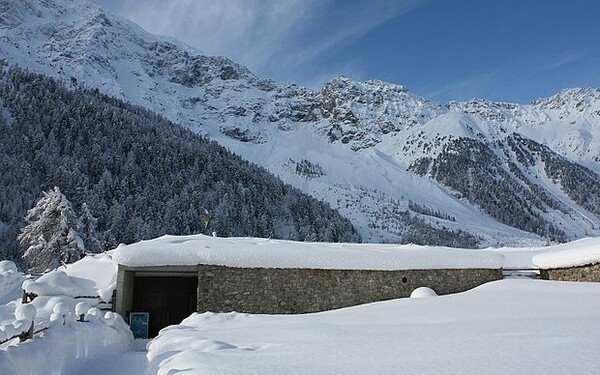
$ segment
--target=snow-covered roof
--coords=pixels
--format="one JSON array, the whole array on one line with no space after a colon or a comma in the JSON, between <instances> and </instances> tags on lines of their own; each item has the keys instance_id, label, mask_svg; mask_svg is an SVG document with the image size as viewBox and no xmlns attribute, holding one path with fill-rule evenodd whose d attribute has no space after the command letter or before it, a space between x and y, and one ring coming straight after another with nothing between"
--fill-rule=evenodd
<instances>
[{"instance_id":1,"label":"snow-covered roof","mask_svg":"<svg viewBox=\"0 0 600 375\"><path fill-rule=\"evenodd\" d=\"M541 253L533 257L533 263L538 267L543 269L562 268L574 267L593 264L600 263L600 238L586 238L580 240L555 246L552 251Z\"/></svg>"},{"instance_id":2,"label":"snow-covered roof","mask_svg":"<svg viewBox=\"0 0 600 375\"><path fill-rule=\"evenodd\" d=\"M236 267L281 268L346 269L398 270L419 269L502 268L503 258L501 254L475 250L462 250L449 248L412 245L318 243L252 238L219 238L202 235L182 236L172 236L168 235L156 239L144 241L129 245L118 245L113 254L113 260L122 265L132 267L176 265L216 265Z\"/></svg>"}]
</instances>

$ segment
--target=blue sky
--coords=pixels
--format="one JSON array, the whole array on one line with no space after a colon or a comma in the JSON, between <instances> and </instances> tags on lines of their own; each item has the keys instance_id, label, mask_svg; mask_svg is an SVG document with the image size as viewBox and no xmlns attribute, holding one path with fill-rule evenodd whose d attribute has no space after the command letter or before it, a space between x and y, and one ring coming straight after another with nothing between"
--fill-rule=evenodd
<instances>
[{"instance_id":1,"label":"blue sky","mask_svg":"<svg viewBox=\"0 0 600 375\"><path fill-rule=\"evenodd\" d=\"M287 82L293 82L316 89L335 75L343 74L357 80L380 79L404 85L413 92L436 101L464 100L476 97L494 100L527 103L537 98L551 95L566 87L600 87L600 0L307 0L97 0L105 7L132 20L151 32L175 37L211 55L224 55L246 66L261 77Z\"/></svg>"}]
</instances>

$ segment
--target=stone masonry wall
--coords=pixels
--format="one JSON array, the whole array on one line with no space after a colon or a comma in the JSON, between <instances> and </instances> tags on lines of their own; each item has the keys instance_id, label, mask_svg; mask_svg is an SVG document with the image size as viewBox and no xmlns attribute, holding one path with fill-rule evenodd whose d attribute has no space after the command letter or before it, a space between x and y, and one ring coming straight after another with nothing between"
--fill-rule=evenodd
<instances>
[{"instance_id":1,"label":"stone masonry wall","mask_svg":"<svg viewBox=\"0 0 600 375\"><path fill-rule=\"evenodd\" d=\"M275 269L261 268L240 268L200 265L198 269L198 311L228 312L233 311L252 313L306 313L333 309L366 303L409 296L414 289L424 286L432 288L439 294L446 294L464 291L490 281L502 279L501 269L459 269L386 271L370 270Z\"/></svg>"},{"instance_id":2,"label":"stone masonry wall","mask_svg":"<svg viewBox=\"0 0 600 375\"><path fill-rule=\"evenodd\" d=\"M598 282L600 282L600 263L598 264L568 268L563 268L540 270L540 278L550 280L569 281Z\"/></svg>"}]
</instances>

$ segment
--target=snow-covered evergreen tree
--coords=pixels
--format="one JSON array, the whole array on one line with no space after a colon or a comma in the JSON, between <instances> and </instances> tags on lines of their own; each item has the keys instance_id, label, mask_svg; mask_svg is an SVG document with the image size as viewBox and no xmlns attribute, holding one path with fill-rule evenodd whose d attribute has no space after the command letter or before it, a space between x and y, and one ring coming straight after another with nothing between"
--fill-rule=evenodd
<instances>
[{"instance_id":1,"label":"snow-covered evergreen tree","mask_svg":"<svg viewBox=\"0 0 600 375\"><path fill-rule=\"evenodd\" d=\"M0 258L16 261L24 254L17 238L22 228L29 224L24 218L33 198L41 196L46 186L59 186L77 209L86 202L97 220L96 231L102 249L108 249L122 243L131 243L160 236L168 233L176 235L217 232L221 236L254 236L304 240L302 233L315 232L319 241L340 242L355 242L361 240L350 222L329 206L312 198L306 201L301 192L285 184L262 168L245 161L216 143L174 124L150 112L87 90L68 91L60 82L11 67L10 72L0 69L0 135L0 220L6 225L0 236ZM84 226L79 232L89 252L97 251L88 244L87 231ZM210 223L207 228L203 222L204 208L210 212ZM303 206L309 205L310 217L305 219ZM303 202L292 209L290 205L299 200ZM309 225L311 230L298 228Z\"/></svg>"},{"instance_id":2,"label":"snow-covered evergreen tree","mask_svg":"<svg viewBox=\"0 0 600 375\"><path fill-rule=\"evenodd\" d=\"M23 256L35 271L39 272L58 267L62 263L71 263L80 259L83 255L85 250L84 243L79 233L81 223L68 199L61 193L59 188L55 187L54 189L43 193L43 197L37 203L27 214L26 220L29 224L23 228L18 238L25 251Z\"/></svg>"},{"instance_id":3,"label":"snow-covered evergreen tree","mask_svg":"<svg viewBox=\"0 0 600 375\"><path fill-rule=\"evenodd\" d=\"M81 233L83 237L86 251L94 253L98 253L102 250L100 241L98 240L96 228L97 223L98 219L92 215L87 204L83 203L81 207L81 213L80 217L81 227Z\"/></svg>"}]
</instances>

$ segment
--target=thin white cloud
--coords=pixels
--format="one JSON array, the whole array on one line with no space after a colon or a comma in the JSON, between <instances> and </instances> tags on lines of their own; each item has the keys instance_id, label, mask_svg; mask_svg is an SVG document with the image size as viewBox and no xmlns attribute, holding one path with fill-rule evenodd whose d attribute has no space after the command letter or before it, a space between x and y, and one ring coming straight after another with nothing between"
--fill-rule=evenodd
<instances>
[{"instance_id":1,"label":"thin white cloud","mask_svg":"<svg viewBox=\"0 0 600 375\"><path fill-rule=\"evenodd\" d=\"M561 54L548 61L542 66L539 68L542 70L549 70L561 68L567 65L572 64L586 57L590 53L587 51L566 51Z\"/></svg>"},{"instance_id":2,"label":"thin white cloud","mask_svg":"<svg viewBox=\"0 0 600 375\"><path fill-rule=\"evenodd\" d=\"M498 95L506 96L510 92L513 97L522 91L522 82L532 82L530 86L540 81L534 77L541 76L547 76L549 71L559 68L572 63L578 61L581 55L565 55L544 61L539 61L537 65L533 64L526 64L522 62L516 63L510 66L497 66L481 73L471 75L470 77L460 80L458 78L450 83L436 86L432 83L427 87L423 88L424 95L434 100L440 100L440 98L451 98L458 101L467 100L474 98L484 98L497 101L515 101L514 99L510 99L511 95L507 97L499 97ZM529 102L535 98L530 98L521 102L524 103Z\"/></svg>"},{"instance_id":3,"label":"thin white cloud","mask_svg":"<svg viewBox=\"0 0 600 375\"><path fill-rule=\"evenodd\" d=\"M151 32L176 37L210 54L225 55L234 59L246 61L259 65L270 59L286 42L287 38L292 38L305 20L312 18L310 13L319 9L320 0L290 0L286 1L264 0L179 0L175 1L153 0L125 0L123 7L124 15Z\"/></svg>"},{"instance_id":4,"label":"thin white cloud","mask_svg":"<svg viewBox=\"0 0 600 375\"><path fill-rule=\"evenodd\" d=\"M312 61L332 50L354 41L391 19L404 13L425 2L421 0L412 0L394 1L380 0L354 4L350 2L340 8L335 9L325 15L321 14L321 18L329 18L318 20L320 25L325 25L316 40L303 40L303 44L295 48L286 50L283 58L277 62L293 69L301 64ZM350 61L340 63L344 66L350 66L357 70L354 59L352 56ZM308 34L305 29L304 34ZM339 3L343 5L344 1ZM341 71L347 74L349 72Z\"/></svg>"},{"instance_id":5,"label":"thin white cloud","mask_svg":"<svg viewBox=\"0 0 600 375\"><path fill-rule=\"evenodd\" d=\"M122 7L124 15L151 32L175 37L209 54L224 55L247 66L257 73L279 78L286 76L300 78L304 66L311 64L318 58L340 46L353 41L389 20L400 15L428 0L380 0L356 2L352 1L314 0L146 0L124 0Z\"/></svg>"},{"instance_id":6,"label":"thin white cloud","mask_svg":"<svg viewBox=\"0 0 600 375\"><path fill-rule=\"evenodd\" d=\"M436 87L425 87L423 91L426 92L427 97L433 100L446 97L455 98L452 100L467 100L475 98L488 98L490 94L499 83L506 72L502 68L498 68L479 74L475 75L465 79L454 81L449 84Z\"/></svg>"}]
</instances>

